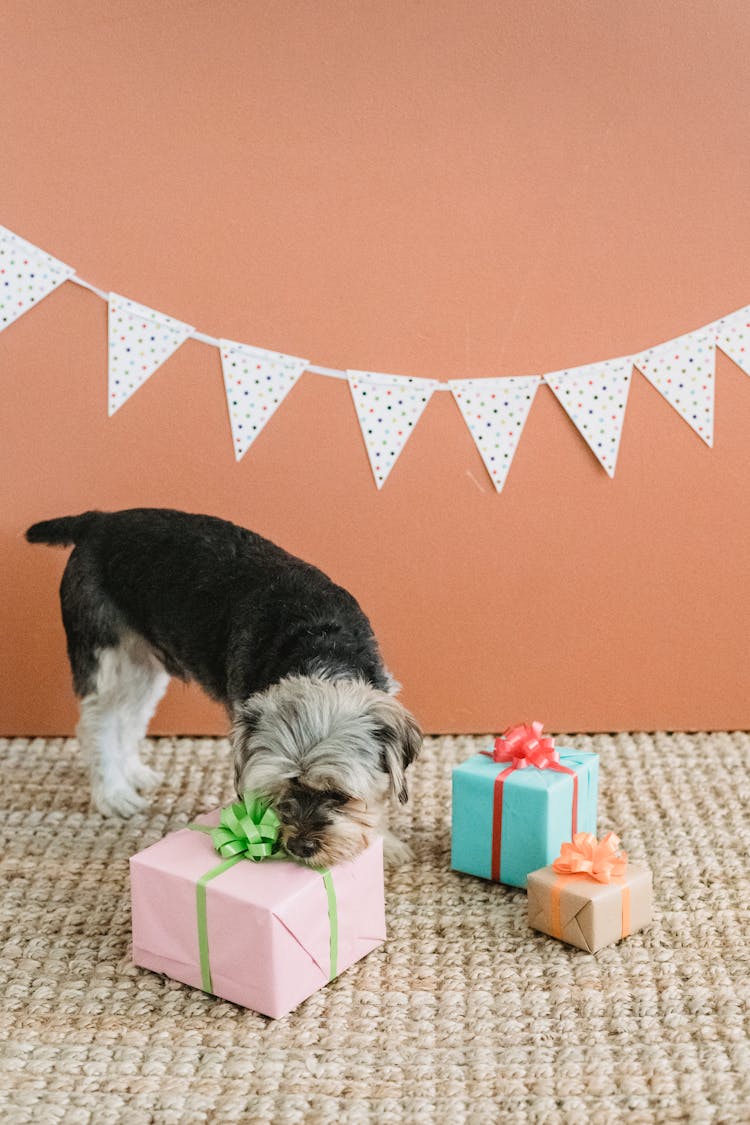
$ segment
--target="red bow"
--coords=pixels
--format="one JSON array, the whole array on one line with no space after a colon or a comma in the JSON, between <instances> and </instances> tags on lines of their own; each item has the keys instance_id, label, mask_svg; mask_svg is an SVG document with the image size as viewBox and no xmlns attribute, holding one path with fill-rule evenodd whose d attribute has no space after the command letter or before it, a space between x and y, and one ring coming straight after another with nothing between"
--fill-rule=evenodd
<instances>
[{"instance_id":1,"label":"red bow","mask_svg":"<svg viewBox=\"0 0 750 1125\"><path fill-rule=\"evenodd\" d=\"M518 724L507 729L503 735L495 739L493 752L483 751L487 756L491 756L495 762L512 761L514 770L531 766L541 769L549 768L551 764L559 761L559 755L550 736L542 736L543 722L534 721L529 724Z\"/></svg>"}]
</instances>

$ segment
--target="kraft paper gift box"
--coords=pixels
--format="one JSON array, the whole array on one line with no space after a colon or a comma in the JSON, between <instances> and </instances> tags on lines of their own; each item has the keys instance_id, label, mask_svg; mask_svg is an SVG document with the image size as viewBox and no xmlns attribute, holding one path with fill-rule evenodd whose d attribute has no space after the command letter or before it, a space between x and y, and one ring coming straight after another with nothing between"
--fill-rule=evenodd
<instances>
[{"instance_id":1,"label":"kraft paper gift box","mask_svg":"<svg viewBox=\"0 0 750 1125\"><path fill-rule=\"evenodd\" d=\"M652 920L652 873L646 866L628 863L626 853L617 854L619 838L611 832L598 843L593 835L582 833L563 846L560 857L554 863L528 875L528 922L531 927L588 952L593 953L645 927Z\"/></svg>"},{"instance_id":2,"label":"kraft paper gift box","mask_svg":"<svg viewBox=\"0 0 750 1125\"><path fill-rule=\"evenodd\" d=\"M134 964L278 1019L384 941L385 929L382 839L376 841L355 859L328 869L315 869L276 855L259 862L231 856L231 844L218 856L210 835L186 828L169 835L130 859ZM225 823L226 808L198 818L205 829ZM229 806L242 819L243 805ZM199 914L203 910L203 933L199 935Z\"/></svg>"},{"instance_id":3,"label":"kraft paper gift box","mask_svg":"<svg viewBox=\"0 0 750 1125\"><path fill-rule=\"evenodd\" d=\"M524 888L528 873L552 862L564 841L580 830L595 833L598 785L598 755L555 746L550 738L543 736L541 722L511 728L495 742L493 751L476 755L454 768L452 776L452 838L451 865L454 870Z\"/></svg>"}]
</instances>

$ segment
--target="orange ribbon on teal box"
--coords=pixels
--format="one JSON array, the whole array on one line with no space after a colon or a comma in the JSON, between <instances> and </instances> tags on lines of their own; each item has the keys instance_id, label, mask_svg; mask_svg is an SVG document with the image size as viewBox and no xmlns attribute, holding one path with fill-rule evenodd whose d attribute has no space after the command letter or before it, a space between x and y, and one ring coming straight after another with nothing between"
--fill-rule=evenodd
<instances>
[{"instance_id":1,"label":"orange ribbon on teal box","mask_svg":"<svg viewBox=\"0 0 750 1125\"><path fill-rule=\"evenodd\" d=\"M561 845L577 832L596 832L598 781L598 756L593 753L555 746L551 738L543 735L541 722L510 727L494 744L492 750L474 756L453 769L452 845L451 860L452 869L523 888L529 872L550 864L560 852Z\"/></svg>"}]
</instances>

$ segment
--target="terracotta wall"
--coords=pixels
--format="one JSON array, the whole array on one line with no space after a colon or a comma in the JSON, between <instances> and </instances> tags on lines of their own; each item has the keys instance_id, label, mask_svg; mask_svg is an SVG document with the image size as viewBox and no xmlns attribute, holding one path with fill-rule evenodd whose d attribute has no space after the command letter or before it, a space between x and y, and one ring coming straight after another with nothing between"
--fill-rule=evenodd
<instances>
[{"instance_id":1,"label":"terracotta wall","mask_svg":"<svg viewBox=\"0 0 750 1125\"><path fill-rule=\"evenodd\" d=\"M14 1L4 10L0 110L3 147L0 222L75 266L84 278L228 338L312 357L315 362L439 378L537 373L629 353L691 329L750 302L749 7L743 2L569 2L484 0L161 3ZM191 340L109 421L106 410L106 308L96 296L68 283L0 336L0 574L0 731L10 734L68 733L75 717L56 596L65 553L25 545L21 532L38 518L96 507L166 505L214 513L251 526L319 565L354 591L371 617L408 703L430 731L486 731L532 715L558 730L749 727L750 379L723 356L717 359L716 447L710 451L640 375L634 375L616 479L608 480L548 389L540 388L503 495L496 495L451 396L436 394L382 492L376 492L346 384L307 373L241 464L234 461L217 351ZM159 710L154 731L199 733L224 730L224 716L195 690L175 685Z\"/></svg>"}]
</instances>

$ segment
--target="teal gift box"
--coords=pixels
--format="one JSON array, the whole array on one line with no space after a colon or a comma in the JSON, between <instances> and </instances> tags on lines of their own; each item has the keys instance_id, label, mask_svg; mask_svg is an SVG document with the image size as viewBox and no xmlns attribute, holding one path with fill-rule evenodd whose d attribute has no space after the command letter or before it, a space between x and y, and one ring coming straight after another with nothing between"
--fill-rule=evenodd
<instances>
[{"instance_id":1,"label":"teal gift box","mask_svg":"<svg viewBox=\"0 0 750 1125\"><path fill-rule=\"evenodd\" d=\"M574 832L589 832L595 835L598 786L598 754L554 746L551 739L541 737L541 723L512 729L495 742L494 752L475 755L452 770L452 837L451 866L455 870L525 888L528 873L555 861L563 843L572 839Z\"/></svg>"}]
</instances>

